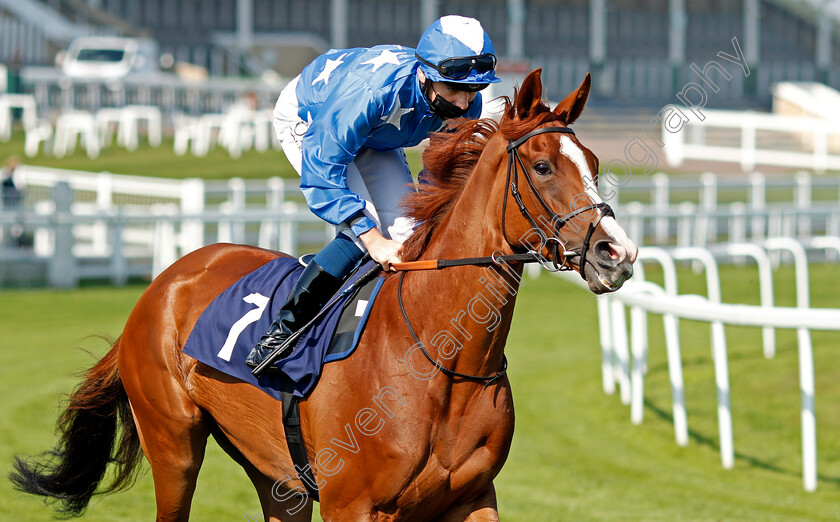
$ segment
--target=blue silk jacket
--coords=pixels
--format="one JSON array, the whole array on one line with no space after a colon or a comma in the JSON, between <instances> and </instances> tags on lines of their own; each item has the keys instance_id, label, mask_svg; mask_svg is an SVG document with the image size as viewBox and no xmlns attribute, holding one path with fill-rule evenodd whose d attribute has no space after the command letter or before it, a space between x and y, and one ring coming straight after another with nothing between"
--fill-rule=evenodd
<instances>
[{"instance_id":1,"label":"blue silk jacket","mask_svg":"<svg viewBox=\"0 0 840 522\"><path fill-rule=\"evenodd\" d=\"M362 148L388 150L417 145L432 132L443 128L443 121L432 112L420 86L416 71L419 65L413 48L392 45L383 45L370 48L334 49L317 58L301 72L296 88L299 117L311 123L303 138L301 188L309 206L315 214L329 223L338 224L356 216L364 207L364 201L347 188L347 168ZM356 236L376 226L374 221L367 217L354 220L352 229ZM482 104L480 92L471 104L465 117L474 119L480 116Z\"/></svg>"}]
</instances>

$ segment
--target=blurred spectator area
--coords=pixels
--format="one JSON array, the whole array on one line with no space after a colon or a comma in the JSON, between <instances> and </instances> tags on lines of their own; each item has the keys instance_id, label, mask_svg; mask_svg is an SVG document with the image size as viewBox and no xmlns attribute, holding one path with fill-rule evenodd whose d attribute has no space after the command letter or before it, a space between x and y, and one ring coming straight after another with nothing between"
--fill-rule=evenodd
<instances>
[{"instance_id":1,"label":"blurred spectator area","mask_svg":"<svg viewBox=\"0 0 840 522\"><path fill-rule=\"evenodd\" d=\"M750 79L738 78L709 101L711 107L725 108L770 107L770 85L778 81L818 81L840 88L839 2L835 0L553 0L17 0L0 0L0 62L10 65L48 65L74 34L103 34L152 37L159 42L162 54L207 70L210 76L229 75L258 76L269 69L289 79L314 56L330 47L350 47L392 43L414 46L424 27L442 14L460 14L479 18L493 38L498 54L502 60L527 61L543 68L549 98L555 99L577 87L584 73L591 70L596 77L593 103L656 107L672 101L675 93L687 82L697 80L688 67L693 62L702 67L720 51L732 53L731 39L737 36L753 73Z\"/></svg>"}]
</instances>

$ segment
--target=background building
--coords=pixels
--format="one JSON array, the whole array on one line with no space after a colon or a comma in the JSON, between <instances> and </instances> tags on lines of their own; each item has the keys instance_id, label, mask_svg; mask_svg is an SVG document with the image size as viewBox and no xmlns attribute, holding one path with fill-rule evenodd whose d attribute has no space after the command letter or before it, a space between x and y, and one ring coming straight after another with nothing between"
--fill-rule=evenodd
<instances>
[{"instance_id":1,"label":"background building","mask_svg":"<svg viewBox=\"0 0 840 522\"><path fill-rule=\"evenodd\" d=\"M176 61L193 63L207 69L211 75L259 74L268 67L289 78L317 54L331 47L368 46L383 42L414 46L423 29L441 14L460 14L479 18L493 38L500 57L509 62L543 67L549 97L555 98L575 88L587 70L596 76L594 103L655 107L673 101L674 95L686 82L698 80L689 67L692 62L702 67L720 51L732 53L732 38L737 38L750 68L751 76L727 82L709 105L728 107L770 106L770 85L777 81L820 81L840 88L840 39L836 36L840 11L840 0L537 0L37 0L0 0L0 62L16 64L49 64L73 35L99 33L154 37L160 44L161 53L170 53Z\"/></svg>"}]
</instances>

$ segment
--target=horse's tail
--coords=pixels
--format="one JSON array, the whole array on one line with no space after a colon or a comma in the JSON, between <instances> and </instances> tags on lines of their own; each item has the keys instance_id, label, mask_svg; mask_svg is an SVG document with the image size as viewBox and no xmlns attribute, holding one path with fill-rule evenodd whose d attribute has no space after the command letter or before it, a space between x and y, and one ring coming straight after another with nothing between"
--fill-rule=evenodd
<instances>
[{"instance_id":1,"label":"horse's tail","mask_svg":"<svg viewBox=\"0 0 840 522\"><path fill-rule=\"evenodd\" d=\"M29 493L44 496L46 501L57 501L56 510L64 516L78 516L84 511L104 475L109 462L116 463L117 469L113 482L99 493L109 493L130 487L134 482L142 453L138 434L133 419L128 399L119 375L118 364L119 338L107 354L86 373L84 381L70 397L68 406L58 419L57 426L62 435L55 449L35 459L25 461L16 456L10 478L16 488Z\"/></svg>"}]
</instances>

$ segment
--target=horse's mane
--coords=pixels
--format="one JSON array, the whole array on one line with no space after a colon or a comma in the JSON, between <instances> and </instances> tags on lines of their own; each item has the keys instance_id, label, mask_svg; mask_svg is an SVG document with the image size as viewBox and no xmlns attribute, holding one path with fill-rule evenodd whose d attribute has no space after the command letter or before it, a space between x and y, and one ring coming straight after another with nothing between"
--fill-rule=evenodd
<instances>
[{"instance_id":1,"label":"horse's mane","mask_svg":"<svg viewBox=\"0 0 840 522\"><path fill-rule=\"evenodd\" d=\"M430 143L422 155L423 167L418 190L405 198L402 205L407 215L418 223L412 236L405 242L402 257L404 261L417 260L427 246L431 236L454 205L474 168L489 139L497 133L508 140L518 139L537 127L560 118L550 110L547 104L541 102L533 108L526 119L516 118L515 108L509 97L504 97L504 114L499 124L490 119L472 120L465 119L452 122L445 129L430 136Z\"/></svg>"}]
</instances>

